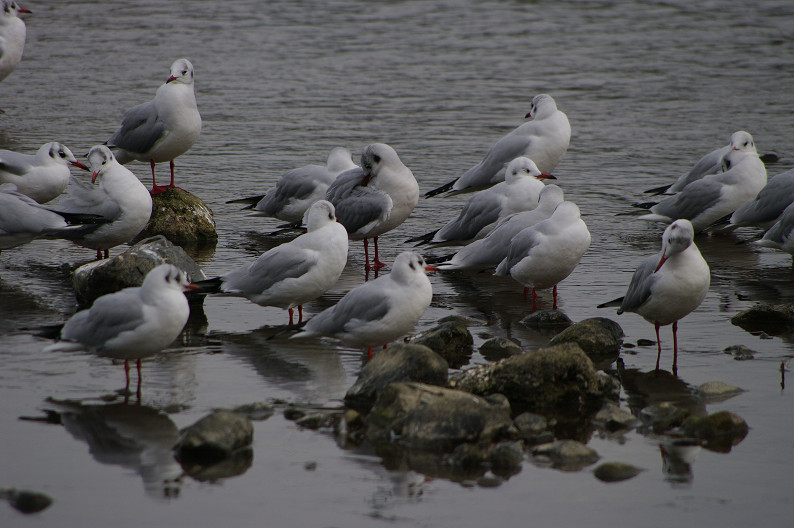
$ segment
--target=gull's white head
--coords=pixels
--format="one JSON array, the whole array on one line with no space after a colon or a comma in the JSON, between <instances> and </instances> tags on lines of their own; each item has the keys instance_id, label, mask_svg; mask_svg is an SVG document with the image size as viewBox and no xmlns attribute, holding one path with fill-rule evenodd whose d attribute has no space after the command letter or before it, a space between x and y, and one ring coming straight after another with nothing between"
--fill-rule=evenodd
<instances>
[{"instance_id":1,"label":"gull's white head","mask_svg":"<svg viewBox=\"0 0 794 528\"><path fill-rule=\"evenodd\" d=\"M512 160L511 162L507 164L505 175L505 181L510 183L524 177L533 177L539 179L557 179L554 176L541 172L533 161L526 157L522 156Z\"/></svg>"},{"instance_id":2,"label":"gull's white head","mask_svg":"<svg viewBox=\"0 0 794 528\"><path fill-rule=\"evenodd\" d=\"M542 119L550 116L556 112L557 108L555 100L549 94L539 94L534 97L530 105L530 111L526 114L526 118Z\"/></svg>"},{"instance_id":3,"label":"gull's white head","mask_svg":"<svg viewBox=\"0 0 794 528\"><path fill-rule=\"evenodd\" d=\"M92 173L92 183L102 176L107 169L117 163L116 159L110 149L104 145L97 145L90 149L87 155L90 169Z\"/></svg>"},{"instance_id":4,"label":"gull's white head","mask_svg":"<svg viewBox=\"0 0 794 528\"><path fill-rule=\"evenodd\" d=\"M694 230L690 221L686 219L678 219L670 224L665 230L662 236L662 255L655 271L658 271L670 257L685 250L692 244L694 236Z\"/></svg>"},{"instance_id":5,"label":"gull's white head","mask_svg":"<svg viewBox=\"0 0 794 528\"><path fill-rule=\"evenodd\" d=\"M325 200L319 200L311 205L311 206L306 212L303 220L309 232L313 231L328 224L328 223L336 221L335 210L333 204Z\"/></svg>"},{"instance_id":6,"label":"gull's white head","mask_svg":"<svg viewBox=\"0 0 794 528\"><path fill-rule=\"evenodd\" d=\"M189 85L193 84L194 78L194 71L193 66L189 60L185 58L179 58L171 66L170 71L170 75L165 84L173 83L174 82Z\"/></svg>"},{"instance_id":7,"label":"gull's white head","mask_svg":"<svg viewBox=\"0 0 794 528\"><path fill-rule=\"evenodd\" d=\"M735 151L752 152L757 153L757 152L752 135L745 131L738 131L731 134L730 143L731 150Z\"/></svg>"}]
</instances>

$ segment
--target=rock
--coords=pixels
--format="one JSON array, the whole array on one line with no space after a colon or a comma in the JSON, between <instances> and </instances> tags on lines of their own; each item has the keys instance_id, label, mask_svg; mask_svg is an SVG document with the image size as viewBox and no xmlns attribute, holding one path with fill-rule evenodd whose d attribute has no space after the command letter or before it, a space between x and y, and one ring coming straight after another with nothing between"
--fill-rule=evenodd
<instances>
[{"instance_id":1,"label":"rock","mask_svg":"<svg viewBox=\"0 0 794 528\"><path fill-rule=\"evenodd\" d=\"M615 322L607 318L597 317L583 320L567 328L551 339L550 344L575 343L589 356L616 356L620 350L623 333L622 328Z\"/></svg>"},{"instance_id":2,"label":"rock","mask_svg":"<svg viewBox=\"0 0 794 528\"><path fill-rule=\"evenodd\" d=\"M706 382L697 387L698 394L705 400L710 403L722 401L729 399L745 391L740 388L723 382L715 381L713 382Z\"/></svg>"},{"instance_id":3,"label":"rock","mask_svg":"<svg viewBox=\"0 0 794 528\"><path fill-rule=\"evenodd\" d=\"M544 416L533 413L525 412L514 418L514 425L518 430L520 436L526 445L534 445L552 442L554 439L553 433L549 430L549 422Z\"/></svg>"},{"instance_id":4,"label":"rock","mask_svg":"<svg viewBox=\"0 0 794 528\"><path fill-rule=\"evenodd\" d=\"M449 367L445 360L426 346L414 344L396 344L375 355L362 370L356 382L347 392L344 399L346 406L364 413L368 412L376 400L379 393L391 383L405 381L414 381L432 385L446 386Z\"/></svg>"},{"instance_id":5,"label":"rock","mask_svg":"<svg viewBox=\"0 0 794 528\"><path fill-rule=\"evenodd\" d=\"M484 342L479 348L480 354L489 361L495 361L521 353L520 345L509 339L501 337L495 337Z\"/></svg>"},{"instance_id":6,"label":"rock","mask_svg":"<svg viewBox=\"0 0 794 528\"><path fill-rule=\"evenodd\" d=\"M215 482L222 479L226 479L238 476L243 474L252 466L253 458L253 450L249 447L235 450L230 456L211 463L188 458L178 460L184 472L194 479L200 482Z\"/></svg>"},{"instance_id":7,"label":"rock","mask_svg":"<svg viewBox=\"0 0 794 528\"><path fill-rule=\"evenodd\" d=\"M623 481L632 478L644 470L640 469L630 464L618 462L606 462L601 464L594 469L594 475L601 481L610 483Z\"/></svg>"},{"instance_id":8,"label":"rock","mask_svg":"<svg viewBox=\"0 0 794 528\"><path fill-rule=\"evenodd\" d=\"M484 488L492 488L497 487L503 483L504 479L496 475L490 473L479 477L476 481L477 485Z\"/></svg>"},{"instance_id":9,"label":"rock","mask_svg":"<svg viewBox=\"0 0 794 528\"><path fill-rule=\"evenodd\" d=\"M506 477L513 475L519 472L521 468L521 464L524 456L521 443L516 441L508 441L506 442L501 442L493 446L488 453L488 459L492 472L499 476Z\"/></svg>"},{"instance_id":10,"label":"rock","mask_svg":"<svg viewBox=\"0 0 794 528\"><path fill-rule=\"evenodd\" d=\"M290 421L296 421L306 416L306 412L304 410L297 408L293 406L288 406L283 412L284 418Z\"/></svg>"},{"instance_id":11,"label":"rock","mask_svg":"<svg viewBox=\"0 0 794 528\"><path fill-rule=\"evenodd\" d=\"M568 327L573 324L572 320L564 313L558 310L537 310L520 321L524 325L535 328L553 328L557 329L561 327Z\"/></svg>"},{"instance_id":12,"label":"rock","mask_svg":"<svg viewBox=\"0 0 794 528\"><path fill-rule=\"evenodd\" d=\"M267 419L273 415L275 411L274 407L270 404L266 402L256 402L253 403L241 405L231 410L234 412L240 414L254 421L262 421Z\"/></svg>"},{"instance_id":13,"label":"rock","mask_svg":"<svg viewBox=\"0 0 794 528\"><path fill-rule=\"evenodd\" d=\"M89 305L99 296L129 287L140 286L146 274L155 267L164 263L171 263L187 273L189 280L196 281L206 279L205 274L193 260L182 248L174 245L162 236L156 236L142 240L123 253L109 259L90 262L74 270L72 280L78 302L82 305Z\"/></svg>"},{"instance_id":14,"label":"rock","mask_svg":"<svg viewBox=\"0 0 794 528\"><path fill-rule=\"evenodd\" d=\"M690 413L688 409L679 406L672 402L661 402L659 403L650 405L642 409L639 414L640 419L645 423L651 425L654 433L661 434L669 430L682 424L685 419L689 417Z\"/></svg>"},{"instance_id":15,"label":"rock","mask_svg":"<svg viewBox=\"0 0 794 528\"><path fill-rule=\"evenodd\" d=\"M327 413L312 413L297 419L295 423L300 427L313 430L317 430L325 427L327 428L331 428L335 426L337 422L337 418L335 415Z\"/></svg>"},{"instance_id":16,"label":"rock","mask_svg":"<svg viewBox=\"0 0 794 528\"><path fill-rule=\"evenodd\" d=\"M152 214L148 224L139 236L139 239L158 235L162 235L175 244L200 248L215 245L218 238L212 211L204 202L197 197L181 189L175 188L169 188L164 192L153 196Z\"/></svg>"},{"instance_id":17,"label":"rock","mask_svg":"<svg viewBox=\"0 0 794 528\"><path fill-rule=\"evenodd\" d=\"M447 463L463 470L473 470L481 467L485 460L486 456L483 450L477 445L469 443L462 443L455 448L446 460Z\"/></svg>"},{"instance_id":18,"label":"rock","mask_svg":"<svg viewBox=\"0 0 794 528\"><path fill-rule=\"evenodd\" d=\"M516 412L545 410L563 408L567 409L585 406L598 408L604 399L603 384L591 361L578 345L570 343L540 349L535 352L514 356L493 364L476 367L463 372L451 380L450 386L478 395L501 394L507 397L512 407Z\"/></svg>"},{"instance_id":19,"label":"rock","mask_svg":"<svg viewBox=\"0 0 794 528\"><path fill-rule=\"evenodd\" d=\"M741 442L746 436L749 430L747 423L739 416L728 411L720 411L704 417L690 417L682 424L681 429L686 435L702 440L702 446L713 451L724 452L729 452L731 447Z\"/></svg>"},{"instance_id":20,"label":"rock","mask_svg":"<svg viewBox=\"0 0 794 528\"><path fill-rule=\"evenodd\" d=\"M594 423L600 428L612 432L631 429L639 423L639 420L630 413L622 409L617 405L611 402L607 402L596 414L594 418Z\"/></svg>"},{"instance_id":21,"label":"rock","mask_svg":"<svg viewBox=\"0 0 794 528\"><path fill-rule=\"evenodd\" d=\"M459 445L465 443L485 445L504 439L516 438L517 433L510 417L510 409L504 400L490 400L461 391L412 382L390 384L380 394L368 417L367 436L372 443L388 443L395 439L402 448L439 452L451 452Z\"/></svg>"},{"instance_id":22,"label":"rock","mask_svg":"<svg viewBox=\"0 0 794 528\"><path fill-rule=\"evenodd\" d=\"M12 488L2 488L0 491L0 499L6 499L13 508L22 513L27 514L36 513L45 509L51 505L53 501L49 496L39 492L27 490L20 490Z\"/></svg>"},{"instance_id":23,"label":"rock","mask_svg":"<svg viewBox=\"0 0 794 528\"><path fill-rule=\"evenodd\" d=\"M786 337L794 335L794 305L788 304L768 305L770 304L760 304L743 311L731 318L731 323L742 328L746 331L752 333L764 332L769 335Z\"/></svg>"},{"instance_id":24,"label":"rock","mask_svg":"<svg viewBox=\"0 0 794 528\"><path fill-rule=\"evenodd\" d=\"M180 438L175 447L177 459L181 462L186 461L209 465L229 457L237 450L251 445L253 437L253 426L251 420L237 413L226 410L217 410L180 432Z\"/></svg>"},{"instance_id":25,"label":"rock","mask_svg":"<svg viewBox=\"0 0 794 528\"><path fill-rule=\"evenodd\" d=\"M474 339L464 324L456 320L450 320L442 323L435 327L414 336L409 342L415 345L423 345L429 348L446 360L450 368L457 368L468 363L471 356L471 347Z\"/></svg>"},{"instance_id":26,"label":"rock","mask_svg":"<svg viewBox=\"0 0 794 528\"><path fill-rule=\"evenodd\" d=\"M596 462L599 457L596 451L581 443L574 440L559 440L551 443L534 446L531 450L532 456L548 459L552 462L553 467L566 471L577 471Z\"/></svg>"},{"instance_id":27,"label":"rock","mask_svg":"<svg viewBox=\"0 0 794 528\"><path fill-rule=\"evenodd\" d=\"M641 346L645 347L652 346L656 345L656 342L652 340L644 338L641 338L637 340L637 346Z\"/></svg>"},{"instance_id":28,"label":"rock","mask_svg":"<svg viewBox=\"0 0 794 528\"><path fill-rule=\"evenodd\" d=\"M733 345L725 348L723 351L725 354L729 354L733 356L735 360L740 361L746 360L750 360L754 359L755 352L749 348L743 345Z\"/></svg>"}]
</instances>

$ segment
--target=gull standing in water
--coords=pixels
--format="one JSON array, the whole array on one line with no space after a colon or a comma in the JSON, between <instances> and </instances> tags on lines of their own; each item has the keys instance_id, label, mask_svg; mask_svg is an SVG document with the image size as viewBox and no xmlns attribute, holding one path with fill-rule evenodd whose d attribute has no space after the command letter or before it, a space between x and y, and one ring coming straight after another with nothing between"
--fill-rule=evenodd
<instances>
[{"instance_id":1,"label":"gull standing in water","mask_svg":"<svg viewBox=\"0 0 794 528\"><path fill-rule=\"evenodd\" d=\"M31 13L31 11L20 6L13 0L0 0L0 82L14 71L21 60L26 40L26 27L24 21L17 16L21 13Z\"/></svg>"},{"instance_id":2,"label":"gull standing in water","mask_svg":"<svg viewBox=\"0 0 794 528\"><path fill-rule=\"evenodd\" d=\"M170 166L171 181L167 187L174 187L174 159L190 149L200 134L202 122L197 108L194 90L194 68L188 59L180 58L171 65L170 75L164 84L159 87L153 100L134 107L125 112L121 126L117 131L106 143L109 147L118 149L117 160L123 164L133 160L149 162L151 167L153 188L152 194L163 192L166 188L155 184L155 163L169 162Z\"/></svg>"},{"instance_id":3,"label":"gull standing in water","mask_svg":"<svg viewBox=\"0 0 794 528\"><path fill-rule=\"evenodd\" d=\"M558 110L555 100L548 94L538 94L532 100L529 113L525 116L531 119L500 139L490 148L481 162L468 170L463 176L426 193L426 198L448 191L469 192L491 186L505 180L505 168L510 161L520 156L525 156L533 160L542 173L551 174L567 150L570 141L571 129L566 114Z\"/></svg>"},{"instance_id":4,"label":"gull standing in water","mask_svg":"<svg viewBox=\"0 0 794 528\"><path fill-rule=\"evenodd\" d=\"M670 224L665 230L662 236L662 247L659 253L646 258L636 269L624 297L602 304L597 307L619 306L617 313L634 312L653 324L655 328L658 348L656 365L658 371L661 352L661 343L659 337L659 327L672 324L674 348L673 374L677 375L677 322L699 306L707 294L710 283L710 269L693 240L694 236L694 228L687 219L679 219Z\"/></svg>"},{"instance_id":5,"label":"gull standing in water","mask_svg":"<svg viewBox=\"0 0 794 528\"><path fill-rule=\"evenodd\" d=\"M61 143L51 142L40 147L35 155L28 155L6 150L0 150L0 183L12 183L17 187L17 191L28 196L39 203L49 202L64 192L69 181L70 175L69 165L86 170L90 170L85 165L77 160L71 151Z\"/></svg>"},{"instance_id":6,"label":"gull standing in water","mask_svg":"<svg viewBox=\"0 0 794 528\"><path fill-rule=\"evenodd\" d=\"M730 217L730 228L735 228L749 226L768 229L777 222L783 212L794 200L794 169L773 176L752 201L747 202L738 208Z\"/></svg>"}]
</instances>

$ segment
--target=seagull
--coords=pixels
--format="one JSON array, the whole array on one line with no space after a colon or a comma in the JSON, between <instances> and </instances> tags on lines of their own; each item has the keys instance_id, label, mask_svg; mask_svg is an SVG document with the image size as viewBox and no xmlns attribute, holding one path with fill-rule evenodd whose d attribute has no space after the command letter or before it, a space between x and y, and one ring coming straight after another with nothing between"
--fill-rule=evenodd
<instances>
[{"instance_id":1,"label":"seagull","mask_svg":"<svg viewBox=\"0 0 794 528\"><path fill-rule=\"evenodd\" d=\"M485 238L475 241L459 250L449 260L438 265L438 270L465 270L480 271L496 267L507 256L510 240L522 230L542 222L551 216L556 208L565 199L562 189L556 185L550 183L542 189L539 196L539 204L535 209L513 214L500 220L494 228Z\"/></svg>"},{"instance_id":2,"label":"seagull","mask_svg":"<svg viewBox=\"0 0 794 528\"><path fill-rule=\"evenodd\" d=\"M14 71L21 60L26 40L26 27L24 22L17 15L32 12L20 6L13 0L0 0L0 82Z\"/></svg>"},{"instance_id":3,"label":"seagull","mask_svg":"<svg viewBox=\"0 0 794 528\"><path fill-rule=\"evenodd\" d=\"M432 300L432 286L425 273L437 268L427 265L421 255L408 251L398 255L394 262L391 273L360 285L349 292L335 305L318 314L308 321L299 333L290 337L297 338L320 336L335 337L348 346L368 346L368 357L372 357L372 346L385 345L411 331Z\"/></svg>"},{"instance_id":4,"label":"seagull","mask_svg":"<svg viewBox=\"0 0 794 528\"><path fill-rule=\"evenodd\" d=\"M108 258L110 248L130 241L147 226L152 210L152 197L137 177L130 171L118 163L109 148L101 144L91 148L87 156L92 173L92 184L83 183L73 177L63 199L57 204L58 210L70 213L81 213L96 214L107 220L107 223L88 233L77 232L71 239L77 244L97 251L97 260L101 259L104 250L104 258Z\"/></svg>"},{"instance_id":5,"label":"seagull","mask_svg":"<svg viewBox=\"0 0 794 528\"><path fill-rule=\"evenodd\" d=\"M709 267L694 242L694 228L689 220L680 219L671 223L665 230L662 236L662 246L660 252L643 260L634 273L625 296L598 306L600 308L610 306L620 306L617 313L634 312L653 324L656 332L658 349L656 367L658 371L661 352L661 343L659 339L659 327L672 324L674 347L673 373L677 375L677 322L698 307L705 297L710 285L710 272Z\"/></svg>"},{"instance_id":6,"label":"seagull","mask_svg":"<svg viewBox=\"0 0 794 528\"><path fill-rule=\"evenodd\" d=\"M48 347L44 351L67 351L84 350L96 353L100 356L124 360L126 380L129 387L129 360L137 359L138 389L140 394L140 383L141 359L156 354L173 342L184 328L189 315L189 306L183 291L196 289L187 279L185 272L170 264L160 264L147 274L141 286L128 288L98 297L90 308L74 314L63 327L60 334L60 341Z\"/></svg>"},{"instance_id":7,"label":"seagull","mask_svg":"<svg viewBox=\"0 0 794 528\"><path fill-rule=\"evenodd\" d=\"M690 184L677 194L662 201L650 208L651 213L638 217L643 220L669 223L681 218L690 220L696 233L700 232L723 217L731 214L746 202L754 199L767 182L767 172L754 148L743 148L734 145L731 150L723 159L723 172L707 176Z\"/></svg>"},{"instance_id":8,"label":"seagull","mask_svg":"<svg viewBox=\"0 0 794 528\"><path fill-rule=\"evenodd\" d=\"M347 260L348 238L345 228L336 221L334 206L326 200L319 200L310 207L306 214L307 233L267 251L254 262L220 277L197 282L202 292L242 296L261 306L274 306L288 310L291 324L293 324L293 308L298 307L300 324L303 316L301 305L318 297L334 285L344 269Z\"/></svg>"},{"instance_id":9,"label":"seagull","mask_svg":"<svg viewBox=\"0 0 794 528\"><path fill-rule=\"evenodd\" d=\"M760 240L755 241L756 244L763 247L778 249L790 254L794 257L794 202L784 210L777 221L772 227L768 229ZM792 262L792 269L794 269L794 259Z\"/></svg>"},{"instance_id":10,"label":"seagull","mask_svg":"<svg viewBox=\"0 0 794 528\"><path fill-rule=\"evenodd\" d=\"M101 222L100 218L89 215L72 215L51 210L39 204L24 194L17 192L16 186L11 183L0 184L0 249L9 249L29 242L37 237L56 238L61 238L73 236L73 231L78 230L85 231L98 228L96 225L82 225Z\"/></svg>"},{"instance_id":11,"label":"seagull","mask_svg":"<svg viewBox=\"0 0 794 528\"><path fill-rule=\"evenodd\" d=\"M557 284L571 274L590 245L591 237L586 225L581 217L579 208L573 202L565 201L557 206L549 218L533 226L523 229L511 239L506 257L500 262L494 274L498 276L509 276L525 286L525 295L532 289L533 312L536 308L536 289L544 289L553 287L554 309L557 309Z\"/></svg>"},{"instance_id":12,"label":"seagull","mask_svg":"<svg viewBox=\"0 0 794 528\"><path fill-rule=\"evenodd\" d=\"M349 238L355 240L364 240L365 258L365 268L377 270L386 265L379 260L378 247L378 237L403 223L411 213L418 202L419 192L418 183L410 170L402 162L393 148L386 144L374 143L365 147L361 157L361 167L342 172L328 189L326 197L335 207L338 220L347 230ZM368 252L368 241L371 237L374 242L374 258L370 266Z\"/></svg>"},{"instance_id":13,"label":"seagull","mask_svg":"<svg viewBox=\"0 0 794 528\"><path fill-rule=\"evenodd\" d=\"M266 194L236 200L232 200L226 203L246 203L251 204L244 209L254 209L249 216L272 217L291 223L301 221L308 208L318 200L325 198L327 189L339 174L348 170L357 168L351 157L350 151L343 147L335 147L328 155L326 165L307 165L288 171L279 179L274 188L269 190Z\"/></svg>"},{"instance_id":14,"label":"seagull","mask_svg":"<svg viewBox=\"0 0 794 528\"><path fill-rule=\"evenodd\" d=\"M28 155L6 150L0 150L0 183L13 183L19 192L28 196L39 203L49 202L64 192L69 181L70 174L69 165L85 170L89 168L77 160L69 148L58 142L49 142L40 147L35 155Z\"/></svg>"},{"instance_id":15,"label":"seagull","mask_svg":"<svg viewBox=\"0 0 794 528\"><path fill-rule=\"evenodd\" d=\"M459 178L426 193L426 198L448 191L468 192L491 186L504 180L506 164L518 156L525 156L533 160L542 173L551 173L560 161L567 150L570 141L571 129L566 114L558 110L555 100L549 94L538 94L531 100L530 111L526 116L531 119L500 139L490 148L481 162L470 169Z\"/></svg>"},{"instance_id":16,"label":"seagull","mask_svg":"<svg viewBox=\"0 0 794 528\"><path fill-rule=\"evenodd\" d=\"M769 229L775 224L783 212L794 200L794 169L773 176L752 201L746 202L733 213L730 218L730 227L735 228L749 226L758 227L762 229Z\"/></svg>"},{"instance_id":17,"label":"seagull","mask_svg":"<svg viewBox=\"0 0 794 528\"><path fill-rule=\"evenodd\" d=\"M152 194L163 192L167 187L174 187L174 159L190 149L200 134L202 121L197 108L194 90L194 70L192 64L186 58L180 58L171 65L170 75L164 84L159 87L153 100L134 107L125 112L121 126L117 131L106 143L109 147L118 149L117 160L123 164L135 160L149 162L151 167L153 187ZM171 181L168 186L157 186L155 179L155 163L170 162Z\"/></svg>"},{"instance_id":18,"label":"seagull","mask_svg":"<svg viewBox=\"0 0 794 528\"><path fill-rule=\"evenodd\" d=\"M539 195L544 187L543 179L556 179L553 175L542 173L531 159L521 156L511 161L506 168L505 181L476 193L469 199L456 219L449 222L440 229L406 241L413 242L437 244L448 243L462 243L483 237L498 220L511 214L534 209L538 205Z\"/></svg>"}]
</instances>

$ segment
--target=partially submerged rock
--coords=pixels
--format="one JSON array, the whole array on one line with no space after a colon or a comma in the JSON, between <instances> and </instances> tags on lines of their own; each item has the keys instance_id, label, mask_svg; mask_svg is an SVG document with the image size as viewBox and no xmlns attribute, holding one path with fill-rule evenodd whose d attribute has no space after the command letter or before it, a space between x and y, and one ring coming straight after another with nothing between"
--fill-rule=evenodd
<instances>
[{"instance_id":1,"label":"partially submerged rock","mask_svg":"<svg viewBox=\"0 0 794 528\"><path fill-rule=\"evenodd\" d=\"M539 414L525 412L514 418L514 425L518 430L520 436L526 445L534 445L551 442L555 439L549 428L549 421L543 416Z\"/></svg>"},{"instance_id":2,"label":"partially submerged rock","mask_svg":"<svg viewBox=\"0 0 794 528\"><path fill-rule=\"evenodd\" d=\"M755 351L744 345L732 345L723 349L723 353L732 355L735 360L739 361L750 360L754 359Z\"/></svg>"},{"instance_id":3,"label":"partially submerged rock","mask_svg":"<svg viewBox=\"0 0 794 528\"><path fill-rule=\"evenodd\" d=\"M521 348L519 344L509 339L502 337L494 337L486 341L479 347L479 351L482 356L490 361L495 361L521 353Z\"/></svg>"},{"instance_id":4,"label":"partially submerged rock","mask_svg":"<svg viewBox=\"0 0 794 528\"><path fill-rule=\"evenodd\" d=\"M53 501L50 497L45 494L39 492L28 490L21 490L13 488L0 488L0 499L4 499L8 501L11 506L18 511L24 514L30 514L39 512L45 509L51 505Z\"/></svg>"},{"instance_id":5,"label":"partially submerged rock","mask_svg":"<svg viewBox=\"0 0 794 528\"><path fill-rule=\"evenodd\" d=\"M410 340L411 344L426 346L445 359L452 369L467 364L471 356L471 347L473 343L473 338L465 324L457 320L447 320L437 326L419 334Z\"/></svg>"},{"instance_id":6,"label":"partially submerged rock","mask_svg":"<svg viewBox=\"0 0 794 528\"><path fill-rule=\"evenodd\" d=\"M632 428L639 424L639 420L630 413L622 409L616 404L608 401L596 414L594 418L594 422L597 426L610 432L614 432L622 430L627 430Z\"/></svg>"},{"instance_id":7,"label":"partially submerged rock","mask_svg":"<svg viewBox=\"0 0 794 528\"><path fill-rule=\"evenodd\" d=\"M580 321L567 328L551 339L550 344L575 343L589 356L617 356L621 346L623 332L621 327L615 322L610 319L601 317L595 317Z\"/></svg>"},{"instance_id":8,"label":"partially submerged rock","mask_svg":"<svg viewBox=\"0 0 794 528\"><path fill-rule=\"evenodd\" d=\"M785 337L794 335L794 305L790 304L779 304L775 305L765 304L759 304L737 314L731 318L731 323L751 333L758 333L763 332L770 335Z\"/></svg>"},{"instance_id":9,"label":"partially submerged rock","mask_svg":"<svg viewBox=\"0 0 794 528\"><path fill-rule=\"evenodd\" d=\"M362 370L356 382L347 392L345 396L345 402L346 406L365 413L369 411L381 392L391 383L412 381L441 386L446 385L449 367L444 359L426 346L415 344L396 344L375 355Z\"/></svg>"},{"instance_id":10,"label":"partially submerged rock","mask_svg":"<svg viewBox=\"0 0 794 528\"><path fill-rule=\"evenodd\" d=\"M632 478L644 470L640 469L630 464L619 462L604 462L596 467L594 470L594 475L601 481L610 483L623 481Z\"/></svg>"},{"instance_id":11,"label":"partially submerged rock","mask_svg":"<svg viewBox=\"0 0 794 528\"><path fill-rule=\"evenodd\" d=\"M532 328L543 329L554 329L559 331L559 329L571 326L573 322L565 313L558 310L537 310L521 320L521 323Z\"/></svg>"},{"instance_id":12,"label":"partially submerged rock","mask_svg":"<svg viewBox=\"0 0 794 528\"><path fill-rule=\"evenodd\" d=\"M551 443L534 446L531 450L531 454L541 463L550 462L552 467L566 471L577 471L594 463L600 458L597 452L583 443L573 440L559 440Z\"/></svg>"},{"instance_id":13,"label":"partially submerged rock","mask_svg":"<svg viewBox=\"0 0 794 528\"><path fill-rule=\"evenodd\" d=\"M741 388L719 381L713 381L704 383L697 387L698 394L705 400L711 403L727 400L743 392Z\"/></svg>"},{"instance_id":14,"label":"partially submerged rock","mask_svg":"<svg viewBox=\"0 0 794 528\"><path fill-rule=\"evenodd\" d=\"M206 276L192 258L180 247L176 246L161 235L142 240L126 251L112 258L91 262L79 267L73 272L72 280L78 302L82 305L87 305L100 296L120 290L127 287L140 286L149 271L160 264L170 263L185 271L191 281L204 280Z\"/></svg>"},{"instance_id":15,"label":"partially submerged rock","mask_svg":"<svg viewBox=\"0 0 794 528\"><path fill-rule=\"evenodd\" d=\"M226 410L216 410L180 432L180 438L174 448L179 462L187 461L212 465L223 459L230 458L237 450L245 448L252 444L253 436L253 426L251 420L237 413Z\"/></svg>"},{"instance_id":16,"label":"partially submerged rock","mask_svg":"<svg viewBox=\"0 0 794 528\"><path fill-rule=\"evenodd\" d=\"M153 196L152 213L148 224L138 238L143 238L158 235L163 235L175 244L182 246L203 247L216 245L218 238L212 211L204 202L197 197L179 188L167 188L165 192Z\"/></svg>"},{"instance_id":17,"label":"partially submerged rock","mask_svg":"<svg viewBox=\"0 0 794 528\"><path fill-rule=\"evenodd\" d=\"M704 447L713 451L724 452L729 452L731 448L741 442L746 436L749 430L747 423L739 416L728 411L720 411L704 417L690 417L682 424L681 429L684 434L701 440Z\"/></svg>"}]
</instances>

